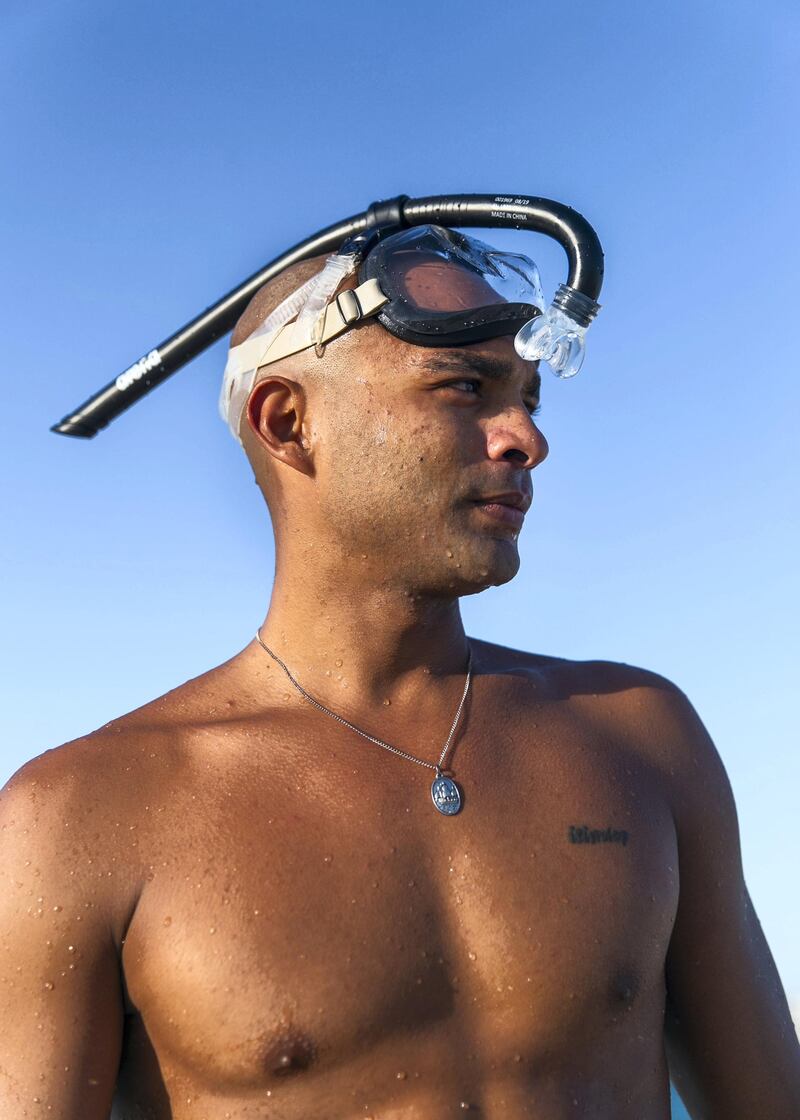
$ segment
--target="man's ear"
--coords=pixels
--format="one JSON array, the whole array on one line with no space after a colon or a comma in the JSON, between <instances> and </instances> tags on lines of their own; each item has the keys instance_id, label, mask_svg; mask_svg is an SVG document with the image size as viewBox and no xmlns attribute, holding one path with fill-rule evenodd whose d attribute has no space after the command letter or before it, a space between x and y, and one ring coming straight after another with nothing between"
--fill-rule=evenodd
<instances>
[{"instance_id":1,"label":"man's ear","mask_svg":"<svg viewBox=\"0 0 800 1120\"><path fill-rule=\"evenodd\" d=\"M272 457L305 474L313 476L313 464L307 440L303 431L306 406L306 394L298 383L288 378L272 375L260 381L251 392L246 407L246 421L261 445Z\"/></svg>"}]
</instances>

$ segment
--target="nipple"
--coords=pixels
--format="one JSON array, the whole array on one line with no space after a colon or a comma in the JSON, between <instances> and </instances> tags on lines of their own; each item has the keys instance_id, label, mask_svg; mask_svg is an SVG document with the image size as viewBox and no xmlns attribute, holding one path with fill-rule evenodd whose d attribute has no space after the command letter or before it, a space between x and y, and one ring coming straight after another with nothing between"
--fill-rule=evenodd
<instances>
[{"instance_id":1,"label":"nipple","mask_svg":"<svg viewBox=\"0 0 800 1120\"><path fill-rule=\"evenodd\" d=\"M307 1069L314 1058L314 1049L311 1041L298 1031L290 1030L284 1030L269 1043L264 1055L264 1069L269 1072L280 1076L284 1076Z\"/></svg>"}]
</instances>

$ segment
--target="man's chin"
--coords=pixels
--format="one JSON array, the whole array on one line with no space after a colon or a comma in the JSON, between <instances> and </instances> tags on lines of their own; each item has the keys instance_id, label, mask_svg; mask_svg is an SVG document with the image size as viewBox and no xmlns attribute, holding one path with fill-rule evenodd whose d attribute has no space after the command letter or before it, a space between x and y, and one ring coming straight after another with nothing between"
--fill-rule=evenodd
<instances>
[{"instance_id":1,"label":"man's chin","mask_svg":"<svg viewBox=\"0 0 800 1120\"><path fill-rule=\"evenodd\" d=\"M462 588L457 594L462 595L476 594L493 586L500 586L511 581L519 571L520 561L516 538L508 537L504 539L495 540L491 549L480 549L483 555L474 557L469 565L464 563L459 573Z\"/></svg>"}]
</instances>

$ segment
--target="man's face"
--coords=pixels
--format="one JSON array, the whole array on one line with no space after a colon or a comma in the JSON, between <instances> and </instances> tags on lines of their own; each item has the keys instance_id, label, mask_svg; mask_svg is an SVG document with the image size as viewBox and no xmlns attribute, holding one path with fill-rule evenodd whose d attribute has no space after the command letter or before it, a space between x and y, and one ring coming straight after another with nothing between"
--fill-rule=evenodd
<instances>
[{"instance_id":1,"label":"man's face","mask_svg":"<svg viewBox=\"0 0 800 1120\"><path fill-rule=\"evenodd\" d=\"M532 499L531 469L545 458L549 446L529 413L538 404L539 376L535 366L517 356L511 335L456 347L429 348L402 342L375 322L351 330L330 344L323 359L327 367L308 395L307 431L314 449L316 507L325 527L356 564L373 564L387 579L414 592L448 596L469 594L512 579L519 567L519 523L481 506L480 499L519 492L525 510Z\"/></svg>"}]
</instances>

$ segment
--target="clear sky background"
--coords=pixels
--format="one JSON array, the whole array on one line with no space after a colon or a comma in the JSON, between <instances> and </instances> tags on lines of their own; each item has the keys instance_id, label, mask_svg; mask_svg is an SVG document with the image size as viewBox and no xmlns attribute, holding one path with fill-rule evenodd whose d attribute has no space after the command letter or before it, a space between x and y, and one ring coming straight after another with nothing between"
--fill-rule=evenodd
<instances>
[{"instance_id":1,"label":"clear sky background","mask_svg":"<svg viewBox=\"0 0 800 1120\"><path fill-rule=\"evenodd\" d=\"M797 538L797 217L800 15L795 2L513 3L297 4L6 0L0 25L2 287L4 508L1 778L46 748L88 731L233 655L249 642L268 605L273 559L269 521L240 451L216 413L226 342L219 343L91 442L51 435L48 426L258 267L310 233L383 197L458 192L538 194L568 202L594 222L606 250L607 277L583 372L567 383L544 371L541 424L552 450L534 476L534 503L521 538L522 568L514 582L462 602L468 631L475 636L570 658L607 658L645 666L672 678L691 699L719 747L737 798L747 881L790 998L800 1002L800 901L798 897ZM511 231L494 239L537 258L548 295L566 277L563 255L543 238Z\"/></svg>"}]
</instances>

